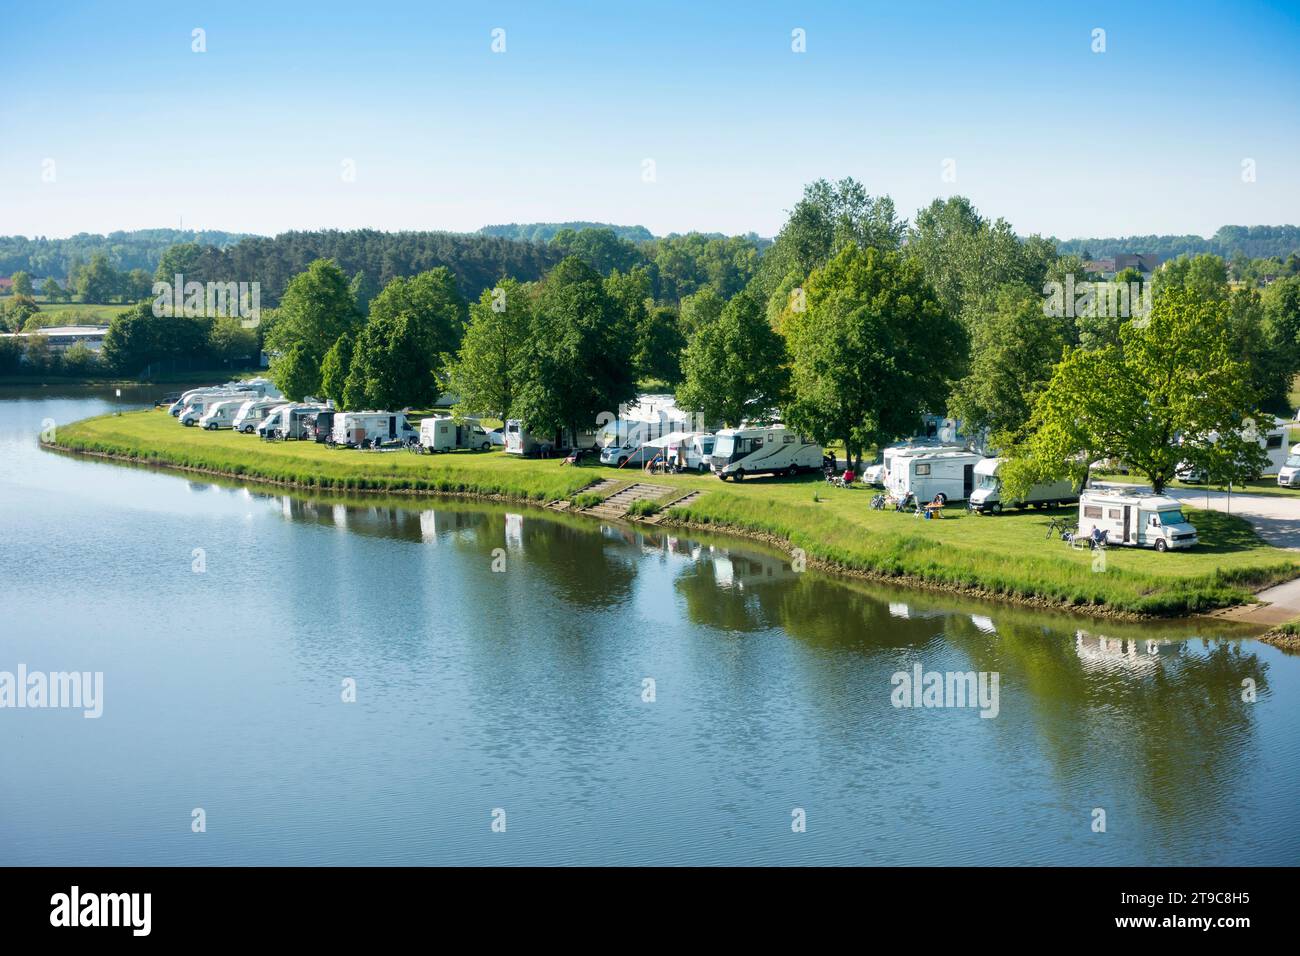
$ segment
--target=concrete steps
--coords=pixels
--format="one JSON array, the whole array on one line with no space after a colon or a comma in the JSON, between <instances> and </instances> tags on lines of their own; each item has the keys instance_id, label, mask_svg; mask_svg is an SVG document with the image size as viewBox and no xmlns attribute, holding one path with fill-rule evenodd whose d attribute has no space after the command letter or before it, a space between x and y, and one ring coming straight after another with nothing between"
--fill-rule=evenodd
<instances>
[{"instance_id":1,"label":"concrete steps","mask_svg":"<svg viewBox=\"0 0 1300 956\"><path fill-rule=\"evenodd\" d=\"M616 492L598 504L582 510L584 514L607 519L616 519L624 517L635 502L642 500L656 500L671 492L672 488L668 486L637 482ZM585 491L599 493L601 489L597 486Z\"/></svg>"}]
</instances>

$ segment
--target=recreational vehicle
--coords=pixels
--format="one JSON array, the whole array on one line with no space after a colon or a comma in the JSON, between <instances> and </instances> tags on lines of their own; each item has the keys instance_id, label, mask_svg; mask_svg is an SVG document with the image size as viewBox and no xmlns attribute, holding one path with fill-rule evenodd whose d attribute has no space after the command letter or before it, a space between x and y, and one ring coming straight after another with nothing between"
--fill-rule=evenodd
<instances>
[{"instance_id":1,"label":"recreational vehicle","mask_svg":"<svg viewBox=\"0 0 1300 956\"><path fill-rule=\"evenodd\" d=\"M217 390L200 392L191 397L188 403L177 416L180 423L186 426L198 425L203 416L216 404L229 401L236 401L241 404L245 401L258 397L255 393L250 392Z\"/></svg>"},{"instance_id":2,"label":"recreational vehicle","mask_svg":"<svg viewBox=\"0 0 1300 956\"><path fill-rule=\"evenodd\" d=\"M1055 507L1062 503L1072 503L1078 500L1078 490L1073 482L1067 479L1055 482L1036 484L1031 487L1023 498L1010 501L1004 500L1001 495L1001 483L997 473L1005 459L999 458L986 458L977 463L974 469L976 484L975 490L971 493L968 506L974 512L999 514L1004 507L1026 508L1032 506Z\"/></svg>"},{"instance_id":3,"label":"recreational vehicle","mask_svg":"<svg viewBox=\"0 0 1300 956\"><path fill-rule=\"evenodd\" d=\"M338 413L331 409L322 409L308 415L303 419L302 432L302 440L311 440L317 443L325 443L329 441L332 434L334 418Z\"/></svg>"},{"instance_id":4,"label":"recreational vehicle","mask_svg":"<svg viewBox=\"0 0 1300 956\"><path fill-rule=\"evenodd\" d=\"M1158 551L1189 548L1197 544L1197 531L1184 517L1181 503L1172 497L1112 490L1089 489L1081 493L1079 500L1079 521L1078 536L1086 538L1092 535L1094 528L1104 532L1108 543L1154 548Z\"/></svg>"},{"instance_id":5,"label":"recreational vehicle","mask_svg":"<svg viewBox=\"0 0 1300 956\"><path fill-rule=\"evenodd\" d=\"M232 423L232 429L247 434L252 434L260 423L277 408L287 403L281 398L247 399L241 406Z\"/></svg>"},{"instance_id":6,"label":"recreational vehicle","mask_svg":"<svg viewBox=\"0 0 1300 956\"><path fill-rule=\"evenodd\" d=\"M1286 445L1287 433L1294 422L1280 422L1270 416L1267 420L1269 425L1268 430L1258 434L1258 442L1266 457L1266 461L1261 470L1243 475L1248 480L1257 478L1262 475L1279 474L1285 466L1290 453ZM1180 463L1175 471L1175 477L1184 483L1197 484L1206 482L1210 478L1203 469L1185 461ZM1217 441L1218 432L1210 432L1211 441Z\"/></svg>"},{"instance_id":7,"label":"recreational vehicle","mask_svg":"<svg viewBox=\"0 0 1300 956\"><path fill-rule=\"evenodd\" d=\"M232 428L234 420L245 403L246 399L236 399L219 401L209 406L198 422L199 427L208 430L215 430Z\"/></svg>"},{"instance_id":8,"label":"recreational vehicle","mask_svg":"<svg viewBox=\"0 0 1300 956\"><path fill-rule=\"evenodd\" d=\"M560 451L576 448L595 450L600 450L602 436L600 430L580 430L576 434L567 431L562 432L558 441L537 436L527 430L520 419L506 420L504 428L505 440L505 451L509 454L532 456L549 457Z\"/></svg>"},{"instance_id":9,"label":"recreational vehicle","mask_svg":"<svg viewBox=\"0 0 1300 956\"><path fill-rule=\"evenodd\" d=\"M646 465L658 459L681 471L687 470L705 472L709 470L708 460L713 451L716 436L705 432L675 431L633 447L610 445L601 451L601 463L621 466L628 463Z\"/></svg>"},{"instance_id":10,"label":"recreational vehicle","mask_svg":"<svg viewBox=\"0 0 1300 956\"><path fill-rule=\"evenodd\" d=\"M941 504L968 499L975 489L975 466L984 459L979 453L949 446L913 446L907 449L890 449L894 454L887 457L887 488L896 497L901 498L910 493L919 501L935 501Z\"/></svg>"},{"instance_id":11,"label":"recreational vehicle","mask_svg":"<svg viewBox=\"0 0 1300 956\"><path fill-rule=\"evenodd\" d=\"M185 408L193 403L193 399L205 393L248 393L255 398L283 398L281 393L270 379L260 377L242 381L234 381L215 386L204 386L184 391L169 405L168 410L173 417L178 417Z\"/></svg>"},{"instance_id":12,"label":"recreational vehicle","mask_svg":"<svg viewBox=\"0 0 1300 956\"><path fill-rule=\"evenodd\" d=\"M716 434L713 450L708 459L711 469L720 479L725 480L729 477L737 481L754 474L793 474L820 468L823 458L822 447L782 425L773 426L723 429Z\"/></svg>"},{"instance_id":13,"label":"recreational vehicle","mask_svg":"<svg viewBox=\"0 0 1300 956\"><path fill-rule=\"evenodd\" d=\"M404 444L418 440L418 433L407 420L404 413L392 411L337 412L334 418L330 444L354 448L370 448L392 443Z\"/></svg>"},{"instance_id":14,"label":"recreational vehicle","mask_svg":"<svg viewBox=\"0 0 1300 956\"><path fill-rule=\"evenodd\" d=\"M458 449L473 449L490 450L492 443L486 431L476 419L467 419L457 420L451 417L429 417L421 420L419 430L419 442L422 449L427 452L448 452Z\"/></svg>"},{"instance_id":15,"label":"recreational vehicle","mask_svg":"<svg viewBox=\"0 0 1300 956\"><path fill-rule=\"evenodd\" d=\"M257 433L262 439L297 440L314 440L316 435L307 433L309 426L317 413L328 410L328 406L315 403L287 403L273 410L256 428Z\"/></svg>"},{"instance_id":16,"label":"recreational vehicle","mask_svg":"<svg viewBox=\"0 0 1300 956\"><path fill-rule=\"evenodd\" d=\"M1283 487L1295 487L1300 486L1300 444L1291 446L1289 454L1278 473L1277 484Z\"/></svg>"}]
</instances>

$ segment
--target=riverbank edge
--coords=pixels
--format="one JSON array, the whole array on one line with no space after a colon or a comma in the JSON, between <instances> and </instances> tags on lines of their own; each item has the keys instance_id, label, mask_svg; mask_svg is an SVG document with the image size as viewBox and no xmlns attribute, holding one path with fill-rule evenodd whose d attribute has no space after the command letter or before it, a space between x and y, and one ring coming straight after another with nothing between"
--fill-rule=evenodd
<instances>
[{"instance_id":1,"label":"riverbank edge","mask_svg":"<svg viewBox=\"0 0 1300 956\"><path fill-rule=\"evenodd\" d=\"M888 573L804 555L805 565L822 572L854 579L938 593L944 593L1017 606L1073 613L1093 618L1130 622L1190 620L1206 616L1200 612L1166 615L1141 613L1101 604L1082 605L1041 596L994 590L977 586L934 581L920 576ZM545 499L507 494L407 488L335 488L317 483L282 480L216 469L170 463L162 458L81 449L56 442L40 441L42 449L65 454L159 468L240 482L249 482L303 492L408 498L434 498L516 504L554 513ZM672 516L670 504L665 507L659 520L650 522L629 514L621 520L628 524L648 528L668 528L723 535L757 543L791 556L798 548L781 535L721 523L697 522ZM609 520L567 507L561 513L583 517L598 523ZM1244 601L1234 606L1255 602Z\"/></svg>"}]
</instances>

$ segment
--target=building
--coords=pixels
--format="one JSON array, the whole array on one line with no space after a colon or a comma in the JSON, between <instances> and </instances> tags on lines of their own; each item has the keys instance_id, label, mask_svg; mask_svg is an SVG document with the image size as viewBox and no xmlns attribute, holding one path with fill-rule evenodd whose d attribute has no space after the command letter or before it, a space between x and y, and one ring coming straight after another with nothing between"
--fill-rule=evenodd
<instances>
[{"instance_id":1,"label":"building","mask_svg":"<svg viewBox=\"0 0 1300 956\"><path fill-rule=\"evenodd\" d=\"M1148 275L1155 271L1164 260L1161 256L1154 254L1143 254L1116 254L1115 256L1086 261L1084 265L1088 271L1101 274L1104 279L1111 279L1116 274L1132 267L1144 275Z\"/></svg>"},{"instance_id":2,"label":"building","mask_svg":"<svg viewBox=\"0 0 1300 956\"><path fill-rule=\"evenodd\" d=\"M52 349L61 351L79 342L96 352L102 349L108 326L65 326L44 328L33 332L3 333L0 338L14 338L25 341L36 336L44 336Z\"/></svg>"}]
</instances>

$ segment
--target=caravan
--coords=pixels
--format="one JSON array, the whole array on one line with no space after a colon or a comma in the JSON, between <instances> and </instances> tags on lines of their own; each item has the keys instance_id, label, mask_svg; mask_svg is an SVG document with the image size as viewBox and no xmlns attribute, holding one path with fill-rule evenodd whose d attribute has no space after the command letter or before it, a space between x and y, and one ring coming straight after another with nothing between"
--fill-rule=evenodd
<instances>
[{"instance_id":1,"label":"caravan","mask_svg":"<svg viewBox=\"0 0 1300 956\"><path fill-rule=\"evenodd\" d=\"M1026 508L1034 505L1051 508L1064 503L1072 503L1078 500L1079 492L1074 483L1067 479L1055 482L1033 485L1022 500L1006 501L1001 497L1001 483L997 473L1005 458L986 458L975 465L976 488L970 495L968 507L973 512L998 514L1006 507Z\"/></svg>"},{"instance_id":2,"label":"caravan","mask_svg":"<svg viewBox=\"0 0 1300 956\"><path fill-rule=\"evenodd\" d=\"M408 444L418 441L418 434L402 412L386 411L338 412L334 418L331 436L328 444L353 448L376 448L386 444Z\"/></svg>"},{"instance_id":3,"label":"caravan","mask_svg":"<svg viewBox=\"0 0 1300 956\"><path fill-rule=\"evenodd\" d=\"M822 447L782 425L773 426L723 429L716 434L713 449L708 459L711 469L722 481L730 477L740 482L747 476L757 474L792 474L819 469L823 459Z\"/></svg>"},{"instance_id":4,"label":"caravan","mask_svg":"<svg viewBox=\"0 0 1300 956\"><path fill-rule=\"evenodd\" d=\"M504 427L505 451L509 454L528 456L551 457L559 451L578 448L596 451L600 449L601 433L597 430L579 430L576 434L562 431L559 442L535 435L526 429L522 420L512 419L506 421Z\"/></svg>"},{"instance_id":5,"label":"caravan","mask_svg":"<svg viewBox=\"0 0 1300 956\"><path fill-rule=\"evenodd\" d=\"M954 446L912 446L886 450L887 488L895 498L903 499L910 493L919 502L933 501L942 504L969 499L975 488L975 466L985 458L978 453Z\"/></svg>"},{"instance_id":6,"label":"caravan","mask_svg":"<svg viewBox=\"0 0 1300 956\"><path fill-rule=\"evenodd\" d=\"M1198 541L1196 529L1185 519L1180 501L1167 496L1107 489L1103 490L1091 489L1080 494L1078 538L1090 538L1095 528L1104 534L1108 544L1154 547L1159 552L1194 547Z\"/></svg>"},{"instance_id":7,"label":"caravan","mask_svg":"<svg viewBox=\"0 0 1300 956\"><path fill-rule=\"evenodd\" d=\"M219 401L209 406L198 422L199 427L212 431L233 427L233 422L247 400L237 399Z\"/></svg>"},{"instance_id":8,"label":"caravan","mask_svg":"<svg viewBox=\"0 0 1300 956\"><path fill-rule=\"evenodd\" d=\"M421 420L419 430L419 447L426 452L448 452L458 449L479 449L485 451L490 450L492 444L490 438L477 419L465 419L457 420L451 417L429 417Z\"/></svg>"}]
</instances>

